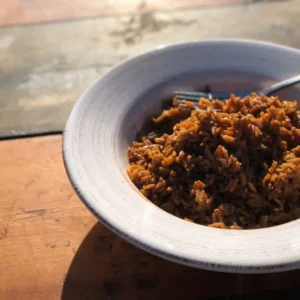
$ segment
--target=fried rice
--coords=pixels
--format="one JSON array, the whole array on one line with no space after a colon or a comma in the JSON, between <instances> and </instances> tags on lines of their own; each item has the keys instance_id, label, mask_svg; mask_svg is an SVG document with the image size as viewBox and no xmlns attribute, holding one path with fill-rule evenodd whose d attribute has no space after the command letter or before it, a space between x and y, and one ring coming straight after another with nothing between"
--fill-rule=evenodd
<instances>
[{"instance_id":1,"label":"fried rice","mask_svg":"<svg viewBox=\"0 0 300 300\"><path fill-rule=\"evenodd\" d=\"M300 218L300 117L296 101L281 101L276 97L253 94L242 99L233 95L225 102L200 99L199 105L196 109L192 103L187 102L185 107L181 107L175 98L173 104L156 118L152 117L150 129L142 131L128 149L129 166L127 170L129 177L144 196L164 210L187 221L218 228L237 229L263 228L280 224Z\"/></svg>"}]
</instances>

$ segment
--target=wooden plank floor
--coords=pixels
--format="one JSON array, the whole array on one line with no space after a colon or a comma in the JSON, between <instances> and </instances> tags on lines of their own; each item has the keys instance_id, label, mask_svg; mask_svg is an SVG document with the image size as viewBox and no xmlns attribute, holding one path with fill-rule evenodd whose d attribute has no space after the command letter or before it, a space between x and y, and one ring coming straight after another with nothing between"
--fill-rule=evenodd
<instances>
[{"instance_id":1,"label":"wooden plank floor","mask_svg":"<svg viewBox=\"0 0 300 300\"><path fill-rule=\"evenodd\" d=\"M64 169L61 151L61 136L43 137L13 140L0 142L0 300L7 300L80 300L141 299L145 300L160 299L201 299L229 294L236 294L299 287L300 270L286 273L263 275L246 275L226 274L193 269L160 259L134 247L112 233L99 223L95 218L84 206L75 194L69 182ZM289 291L278 293L281 298L274 299L288 299ZM262 299L256 297L250 299Z\"/></svg>"},{"instance_id":2,"label":"wooden plank floor","mask_svg":"<svg viewBox=\"0 0 300 300\"><path fill-rule=\"evenodd\" d=\"M277 2L204 9L193 9L185 11L159 12L143 12L131 15L124 15L46 24L0 28L0 137L62 130L71 108L80 95L97 77L122 60L162 44L221 37L248 38L270 41L300 48L300 17L300 0Z\"/></svg>"}]
</instances>

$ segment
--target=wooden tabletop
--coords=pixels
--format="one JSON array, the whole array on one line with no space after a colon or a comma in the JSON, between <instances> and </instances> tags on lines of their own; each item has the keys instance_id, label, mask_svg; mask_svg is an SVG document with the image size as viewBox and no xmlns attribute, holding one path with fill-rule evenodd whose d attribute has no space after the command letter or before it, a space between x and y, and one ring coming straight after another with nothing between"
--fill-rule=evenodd
<instances>
[{"instance_id":1,"label":"wooden tabletop","mask_svg":"<svg viewBox=\"0 0 300 300\"><path fill-rule=\"evenodd\" d=\"M6 1L1 2L0 19L0 137L4 137L62 131L67 117L73 105L83 91L99 76L120 61L163 44L214 38L249 38L274 42L300 48L300 0L283 1L251 0L202 0L168 1L147 0L110 1L80 0L72 1L60 0L42 1L16 0Z\"/></svg>"},{"instance_id":2,"label":"wooden tabletop","mask_svg":"<svg viewBox=\"0 0 300 300\"><path fill-rule=\"evenodd\" d=\"M96 219L84 206L73 191L64 169L61 150L61 135L13 140L0 142L0 193L1 197L0 220L0 300L33 300L46 299L56 300L149 299L199 299L228 295L239 295L251 292L278 290L298 287L300 271L266 275L248 275L226 274L193 269L160 259L134 247L112 233L101 224ZM286 295L286 291L280 295Z\"/></svg>"}]
</instances>

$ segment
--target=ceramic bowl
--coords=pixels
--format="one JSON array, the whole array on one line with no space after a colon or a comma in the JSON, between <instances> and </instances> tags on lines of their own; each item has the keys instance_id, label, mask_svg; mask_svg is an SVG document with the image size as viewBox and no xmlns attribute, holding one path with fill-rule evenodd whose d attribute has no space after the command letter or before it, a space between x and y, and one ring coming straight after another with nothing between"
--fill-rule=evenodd
<instances>
[{"instance_id":1,"label":"ceramic bowl","mask_svg":"<svg viewBox=\"0 0 300 300\"><path fill-rule=\"evenodd\" d=\"M71 183L85 205L110 229L136 246L163 258L193 267L226 272L254 273L273 272L294 269L300 267L300 220L295 221L271 228L239 231L210 228L185 221L167 213L146 200L134 186L125 172L128 165L126 150L147 117L161 110L162 100L170 96L174 90L183 89L196 90L208 85L215 91L227 91L231 92L251 88L255 89L264 87L273 82L299 74L300 68L300 51L282 46L261 42L241 40L212 40L206 41L185 43L162 47L127 60L115 67L89 87L75 105L68 119L64 135L63 150L65 164ZM280 96L290 99L300 95L297 88L291 88Z\"/></svg>"}]
</instances>

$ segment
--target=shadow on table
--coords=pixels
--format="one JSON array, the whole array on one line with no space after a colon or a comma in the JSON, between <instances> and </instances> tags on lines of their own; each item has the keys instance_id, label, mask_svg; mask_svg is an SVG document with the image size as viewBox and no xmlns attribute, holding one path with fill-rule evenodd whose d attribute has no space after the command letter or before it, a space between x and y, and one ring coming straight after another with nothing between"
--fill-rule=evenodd
<instances>
[{"instance_id":1,"label":"shadow on table","mask_svg":"<svg viewBox=\"0 0 300 300\"><path fill-rule=\"evenodd\" d=\"M228 294L237 294L294 287L298 284L299 271L276 274L262 275L248 275L228 274L198 270L173 263L156 257L134 247L112 233L101 224L97 223L88 234L77 251L66 276L61 299L66 300L131 299L194 299L200 299Z\"/></svg>"}]
</instances>

